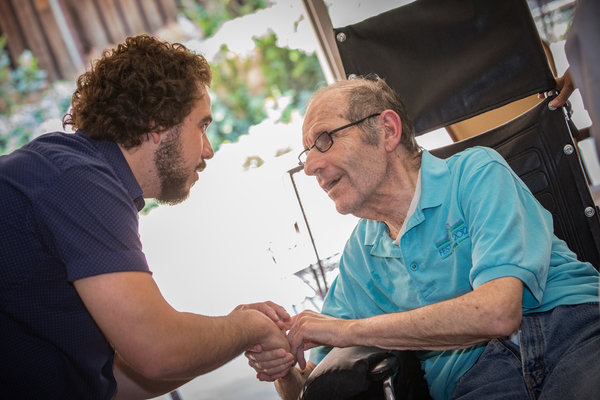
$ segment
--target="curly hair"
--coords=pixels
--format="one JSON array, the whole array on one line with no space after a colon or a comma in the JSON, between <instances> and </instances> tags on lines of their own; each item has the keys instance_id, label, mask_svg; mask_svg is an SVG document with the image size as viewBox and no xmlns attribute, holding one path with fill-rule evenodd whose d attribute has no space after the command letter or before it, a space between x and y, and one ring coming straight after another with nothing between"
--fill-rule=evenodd
<instances>
[{"instance_id":1,"label":"curly hair","mask_svg":"<svg viewBox=\"0 0 600 400\"><path fill-rule=\"evenodd\" d=\"M128 38L114 49L107 49L102 53L102 57L94 62L89 70L78 78L77 87L72 98L72 111L63 117L63 126L72 125L74 129L81 129L92 139L104 139L118 143L128 149L139 146L143 141L145 135L150 132L163 132L182 123L201 96L201 86L210 87L212 75L207 61L203 56L194 54L183 45L178 43L172 44L147 35L140 35Z\"/></svg>"}]
</instances>

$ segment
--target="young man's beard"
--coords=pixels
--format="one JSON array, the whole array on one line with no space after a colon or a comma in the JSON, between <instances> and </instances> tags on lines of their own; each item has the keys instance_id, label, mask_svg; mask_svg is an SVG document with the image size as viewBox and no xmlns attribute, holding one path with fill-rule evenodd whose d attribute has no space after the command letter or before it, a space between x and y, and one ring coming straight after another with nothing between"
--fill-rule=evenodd
<instances>
[{"instance_id":1,"label":"young man's beard","mask_svg":"<svg viewBox=\"0 0 600 400\"><path fill-rule=\"evenodd\" d=\"M180 139L181 133L181 126L176 126L169 131L167 136L155 153L154 160L161 185L160 195L155 199L161 204L172 205L179 204L189 197L190 191L186 188L191 172L186 170L182 164L183 154L183 147Z\"/></svg>"}]
</instances>

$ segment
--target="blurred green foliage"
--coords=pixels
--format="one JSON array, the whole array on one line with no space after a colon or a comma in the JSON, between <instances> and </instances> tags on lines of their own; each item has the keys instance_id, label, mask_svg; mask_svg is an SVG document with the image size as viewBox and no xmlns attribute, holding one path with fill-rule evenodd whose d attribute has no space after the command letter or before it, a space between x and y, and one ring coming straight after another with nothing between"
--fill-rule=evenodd
<instances>
[{"instance_id":1,"label":"blurred green foliage","mask_svg":"<svg viewBox=\"0 0 600 400\"><path fill-rule=\"evenodd\" d=\"M0 114L9 114L14 105L23 103L29 93L41 90L45 88L47 75L46 71L39 69L37 60L29 50L25 50L18 59L18 65L16 69L12 69L8 53L5 48L7 39L3 34L0 38Z\"/></svg>"},{"instance_id":2,"label":"blurred green foliage","mask_svg":"<svg viewBox=\"0 0 600 400\"><path fill-rule=\"evenodd\" d=\"M216 95L212 102L214 122L209 131L209 138L216 149L222 142L235 142L242 134L247 134L250 126L260 123L266 116L266 105L281 114L281 122L289 122L293 110L302 111L308 99L319 83L326 80L315 55L308 55L301 51L277 47L276 42L277 38L274 33L266 37L253 39L256 44L255 56L243 59L229 51L224 45L213 66L213 80L212 91Z\"/></svg>"},{"instance_id":3,"label":"blurred green foliage","mask_svg":"<svg viewBox=\"0 0 600 400\"><path fill-rule=\"evenodd\" d=\"M11 114L15 107L33 100L37 100L37 94L47 87L47 72L39 69L37 60L29 50L25 50L20 56L17 62L17 67L13 70L6 48L6 38L3 34L0 38L0 155L4 154L29 142L32 133L35 127L44 121L44 114L42 110L36 110L17 126L13 128L5 122Z\"/></svg>"},{"instance_id":4,"label":"blurred green foliage","mask_svg":"<svg viewBox=\"0 0 600 400\"><path fill-rule=\"evenodd\" d=\"M235 0L210 0L206 1L192 0L181 0L180 7L185 15L191 20L197 23L202 29L205 37L211 37L216 32L223 22L248 14L255 12L260 9L266 8L266 4L264 0L246 0L242 2Z\"/></svg>"},{"instance_id":5,"label":"blurred green foliage","mask_svg":"<svg viewBox=\"0 0 600 400\"><path fill-rule=\"evenodd\" d=\"M299 50L277 46L277 35L271 34L265 37L253 38L256 45L253 55L244 58L229 51L228 46L222 46L221 50L212 64L213 74L213 81L211 90L215 95L212 100L213 122L208 132L209 138L215 150L223 143L236 142L241 135L247 134L250 127L260 123L266 116L266 104L281 115L281 121L289 122L293 110L302 111L308 99L318 85L325 81L316 54L309 55ZM266 7L263 0L250 0L241 5L236 0L216 1L209 1L202 5L199 1L188 0L183 2L183 11L188 18L202 27L206 38L211 37L222 23L232 18L255 12Z\"/></svg>"}]
</instances>

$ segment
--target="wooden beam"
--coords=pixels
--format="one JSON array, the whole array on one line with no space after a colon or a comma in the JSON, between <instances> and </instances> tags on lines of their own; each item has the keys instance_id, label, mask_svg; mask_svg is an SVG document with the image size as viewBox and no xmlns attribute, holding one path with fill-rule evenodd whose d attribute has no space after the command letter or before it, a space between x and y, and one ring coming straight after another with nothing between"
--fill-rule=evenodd
<instances>
[{"instance_id":1,"label":"wooden beam","mask_svg":"<svg viewBox=\"0 0 600 400\"><path fill-rule=\"evenodd\" d=\"M59 75L61 79L75 79L78 75L78 69L75 65L67 47L65 41L50 4L49 0L34 0L33 5L36 12L41 23L41 27L49 45L49 51L52 55L53 59L56 64L59 71Z\"/></svg>"},{"instance_id":2,"label":"wooden beam","mask_svg":"<svg viewBox=\"0 0 600 400\"><path fill-rule=\"evenodd\" d=\"M88 56L91 51L100 52L109 46L110 42L100 16L92 0L64 0L64 4L68 11L75 27L83 52Z\"/></svg>"},{"instance_id":3,"label":"wooden beam","mask_svg":"<svg viewBox=\"0 0 600 400\"><path fill-rule=\"evenodd\" d=\"M140 0L140 5L144 16L151 33L154 33L162 27L164 23L162 14L160 9L157 3L153 0Z\"/></svg>"},{"instance_id":4,"label":"wooden beam","mask_svg":"<svg viewBox=\"0 0 600 400\"><path fill-rule=\"evenodd\" d=\"M102 16L109 41L114 44L121 43L128 35L126 24L123 17L118 8L114 0L96 0L100 15Z\"/></svg>"},{"instance_id":5,"label":"wooden beam","mask_svg":"<svg viewBox=\"0 0 600 400\"><path fill-rule=\"evenodd\" d=\"M137 35L148 32L147 30L142 17L139 6L136 0L118 0L120 4L123 11L124 18L126 22L129 29L129 35Z\"/></svg>"},{"instance_id":6,"label":"wooden beam","mask_svg":"<svg viewBox=\"0 0 600 400\"><path fill-rule=\"evenodd\" d=\"M164 13L166 23L173 22L177 21L178 9L176 0L157 0L160 6Z\"/></svg>"},{"instance_id":7,"label":"wooden beam","mask_svg":"<svg viewBox=\"0 0 600 400\"><path fill-rule=\"evenodd\" d=\"M317 56L326 79L329 84L333 82L346 79L344 69L334 36L334 32L331 20L329 16L327 8L323 0L302 0L306 15L311 24L319 45L317 49Z\"/></svg>"},{"instance_id":8,"label":"wooden beam","mask_svg":"<svg viewBox=\"0 0 600 400\"><path fill-rule=\"evenodd\" d=\"M9 0L0 0L0 29L7 38L7 45L6 47L10 58L14 65L16 65L18 58L26 48L23 33L18 23L13 9Z\"/></svg>"},{"instance_id":9,"label":"wooden beam","mask_svg":"<svg viewBox=\"0 0 600 400\"><path fill-rule=\"evenodd\" d=\"M15 12L16 18L20 26L27 28L23 29L25 46L29 49L38 60L40 69L46 70L50 81L54 81L62 78L44 35L34 8L30 0L10 0Z\"/></svg>"}]
</instances>

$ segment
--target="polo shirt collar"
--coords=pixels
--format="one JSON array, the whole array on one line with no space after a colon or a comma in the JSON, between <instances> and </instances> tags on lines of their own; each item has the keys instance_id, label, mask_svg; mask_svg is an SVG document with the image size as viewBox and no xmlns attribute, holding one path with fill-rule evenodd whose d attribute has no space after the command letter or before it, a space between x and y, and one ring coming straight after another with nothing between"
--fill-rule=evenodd
<instances>
[{"instance_id":1,"label":"polo shirt collar","mask_svg":"<svg viewBox=\"0 0 600 400\"><path fill-rule=\"evenodd\" d=\"M421 170L422 188L421 199L417 208L419 210L440 206L442 203L442 196L438 194L449 184L450 172L445 160L436 157L432 155L427 151L423 150L421 165Z\"/></svg>"},{"instance_id":2,"label":"polo shirt collar","mask_svg":"<svg viewBox=\"0 0 600 400\"><path fill-rule=\"evenodd\" d=\"M120 149L117 143L106 140L96 140L90 139L81 131L77 131L76 134L86 138L103 154L109 164L111 165L117 176L127 191L131 199L139 212L144 208L145 204L143 196L143 192L136 179L130 167Z\"/></svg>"},{"instance_id":3,"label":"polo shirt collar","mask_svg":"<svg viewBox=\"0 0 600 400\"><path fill-rule=\"evenodd\" d=\"M442 204L442 198L439 194L448 184L450 176L450 172L445 160L436 157L432 155L427 151L423 150L421 165L421 197L417 205L417 209L407 223L406 231L419 224L424 220L422 209L437 207ZM373 249L372 252L394 253L397 246L390 247L389 244L394 242L389 238L387 227L383 222L379 221L366 220L366 228L364 244L368 246L383 247L380 249Z\"/></svg>"}]
</instances>

